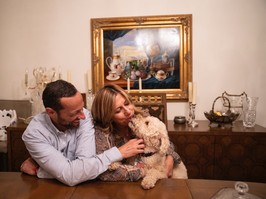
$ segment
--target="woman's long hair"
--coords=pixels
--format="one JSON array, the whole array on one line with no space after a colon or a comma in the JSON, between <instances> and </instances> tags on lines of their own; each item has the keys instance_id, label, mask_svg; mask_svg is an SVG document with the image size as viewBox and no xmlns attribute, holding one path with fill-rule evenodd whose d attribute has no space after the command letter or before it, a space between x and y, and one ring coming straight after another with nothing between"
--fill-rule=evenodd
<instances>
[{"instance_id":1,"label":"woman's long hair","mask_svg":"<svg viewBox=\"0 0 266 199\"><path fill-rule=\"evenodd\" d=\"M113 121L112 119L115 113L115 103L116 97L118 94L122 95L125 99L125 100L131 104L133 104L127 93L120 86L113 84L107 84L97 92L92 105L91 111L95 126L103 131L107 133L113 132L114 127L113 126ZM135 114L142 113L142 111L133 105L135 110Z\"/></svg>"}]
</instances>

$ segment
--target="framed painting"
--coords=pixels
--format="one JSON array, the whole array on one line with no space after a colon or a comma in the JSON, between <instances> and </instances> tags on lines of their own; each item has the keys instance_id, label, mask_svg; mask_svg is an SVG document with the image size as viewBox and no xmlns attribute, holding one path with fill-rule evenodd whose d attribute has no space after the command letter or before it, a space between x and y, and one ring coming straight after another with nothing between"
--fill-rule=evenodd
<instances>
[{"instance_id":1,"label":"framed painting","mask_svg":"<svg viewBox=\"0 0 266 199\"><path fill-rule=\"evenodd\" d=\"M109 83L113 83L118 85L132 93L138 92L147 93L166 93L167 101L187 101L188 97L188 82L192 80L192 15L166 15L162 16L150 16L128 17L104 18L95 18L91 19L92 53L92 66L93 92L97 92L102 86Z\"/></svg>"}]
</instances>

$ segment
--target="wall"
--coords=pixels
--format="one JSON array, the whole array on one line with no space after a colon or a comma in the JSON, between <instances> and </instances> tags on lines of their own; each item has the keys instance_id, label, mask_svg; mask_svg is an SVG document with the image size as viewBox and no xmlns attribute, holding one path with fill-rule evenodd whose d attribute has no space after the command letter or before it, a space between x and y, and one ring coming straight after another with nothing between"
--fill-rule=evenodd
<instances>
[{"instance_id":1,"label":"wall","mask_svg":"<svg viewBox=\"0 0 266 199\"><path fill-rule=\"evenodd\" d=\"M63 78L66 78L67 70L72 72L72 81L81 92L86 92L85 74L91 66L91 56L90 19L100 17L140 16L144 15L193 14L193 80L198 83L196 119L205 119L203 112L210 109L215 98L225 91L232 93L239 94L244 91L251 96L259 96L257 123L266 127L266 113L264 105L266 101L266 96L263 79L266 75L266 61L265 57L266 51L266 0L200 0L189 0L185 1L177 0L137 0L133 1L113 0L44 0L0 0L0 99L26 99L24 88L24 72L27 67L29 71L38 66L55 67L61 66L63 73ZM187 115L187 103L179 103L173 102L168 104L168 119L173 119L175 115Z\"/></svg>"}]
</instances>

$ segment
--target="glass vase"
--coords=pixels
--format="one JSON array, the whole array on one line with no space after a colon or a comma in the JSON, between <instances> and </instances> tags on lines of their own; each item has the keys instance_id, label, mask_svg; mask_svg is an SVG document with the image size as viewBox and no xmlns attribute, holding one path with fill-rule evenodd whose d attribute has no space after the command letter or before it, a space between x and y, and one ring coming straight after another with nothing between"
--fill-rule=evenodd
<instances>
[{"instance_id":1,"label":"glass vase","mask_svg":"<svg viewBox=\"0 0 266 199\"><path fill-rule=\"evenodd\" d=\"M259 97L246 97L243 101L243 126L246 127L250 128L255 126L256 122L256 109Z\"/></svg>"}]
</instances>

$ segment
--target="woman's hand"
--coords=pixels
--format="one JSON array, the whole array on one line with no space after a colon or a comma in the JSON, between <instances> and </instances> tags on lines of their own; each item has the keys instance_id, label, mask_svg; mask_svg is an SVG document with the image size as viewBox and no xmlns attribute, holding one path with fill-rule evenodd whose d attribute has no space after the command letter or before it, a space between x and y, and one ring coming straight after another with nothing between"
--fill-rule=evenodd
<instances>
[{"instance_id":1,"label":"woman's hand","mask_svg":"<svg viewBox=\"0 0 266 199\"><path fill-rule=\"evenodd\" d=\"M146 173L144 166L145 168L145 166L143 162L137 162L136 161L135 166L140 169L142 177L142 178L145 177Z\"/></svg>"},{"instance_id":2,"label":"woman's hand","mask_svg":"<svg viewBox=\"0 0 266 199\"><path fill-rule=\"evenodd\" d=\"M118 148L123 157L124 158L128 158L144 152L144 148L145 146L143 142L143 139L132 139L130 140L126 143L120 147Z\"/></svg>"},{"instance_id":3,"label":"woman's hand","mask_svg":"<svg viewBox=\"0 0 266 199\"><path fill-rule=\"evenodd\" d=\"M20 171L30 175L37 175L37 171L39 167L39 166L30 156L29 158L25 160L22 164L20 168Z\"/></svg>"},{"instance_id":4,"label":"woman's hand","mask_svg":"<svg viewBox=\"0 0 266 199\"><path fill-rule=\"evenodd\" d=\"M173 173L174 163L173 157L171 155L167 155L166 158L165 162L166 170L166 174L168 177L169 179L171 177Z\"/></svg>"},{"instance_id":5,"label":"woman's hand","mask_svg":"<svg viewBox=\"0 0 266 199\"><path fill-rule=\"evenodd\" d=\"M146 172L144 168L140 168L141 172L142 179L143 178L144 178L146 174Z\"/></svg>"},{"instance_id":6,"label":"woman's hand","mask_svg":"<svg viewBox=\"0 0 266 199\"><path fill-rule=\"evenodd\" d=\"M144 168L144 166L145 166L143 162L136 162L135 165L137 168Z\"/></svg>"}]
</instances>

